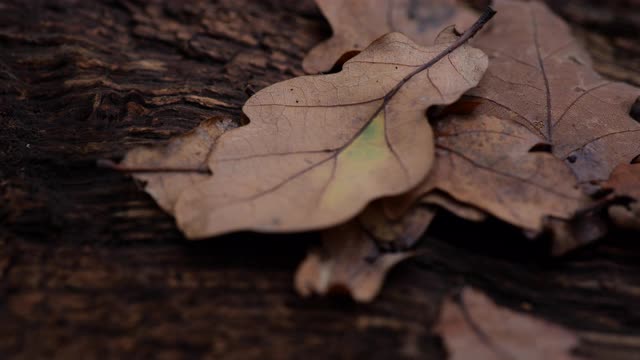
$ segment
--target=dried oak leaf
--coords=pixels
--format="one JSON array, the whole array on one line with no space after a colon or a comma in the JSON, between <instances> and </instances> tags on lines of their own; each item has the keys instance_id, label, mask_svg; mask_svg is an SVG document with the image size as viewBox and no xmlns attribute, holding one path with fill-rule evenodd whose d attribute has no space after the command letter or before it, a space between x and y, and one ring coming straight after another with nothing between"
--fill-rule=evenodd
<instances>
[{"instance_id":1,"label":"dried oak leaf","mask_svg":"<svg viewBox=\"0 0 640 360\"><path fill-rule=\"evenodd\" d=\"M474 206L533 233L539 233L545 227L544 218L550 216L559 219L569 219L590 201L577 187L605 179L618 163L627 163L640 153L640 124L629 117L629 109L640 91L630 85L603 80L592 68L590 60L571 35L568 26L542 3L498 0L494 4L499 13L491 26L479 34L473 44L490 54L490 65L483 79L455 108L470 109L470 117L450 117L438 122L436 130L437 166L426 181L403 200L390 205L389 212L397 216L412 203L428 192L438 189L447 193L457 200Z\"/></svg>"},{"instance_id":2,"label":"dried oak leaf","mask_svg":"<svg viewBox=\"0 0 640 360\"><path fill-rule=\"evenodd\" d=\"M443 305L436 329L442 337L451 360L465 360L469 359L480 360L531 360L546 359L563 360L578 359L571 352L578 342L577 337L571 332L550 322L498 306L484 294L471 288L464 288L459 299L453 300L449 299Z\"/></svg>"},{"instance_id":3,"label":"dried oak leaf","mask_svg":"<svg viewBox=\"0 0 640 360\"><path fill-rule=\"evenodd\" d=\"M297 292L306 297L314 293L324 295L337 292L350 294L353 299L359 302L369 302L379 293L386 274L391 268L400 262L415 255L415 251L410 249L422 235L435 214L433 210L423 207L415 207L410 210L407 216L397 221L385 218L379 208L370 205L358 218L347 223L324 231L322 235L322 244L319 248L313 249L300 265L296 273L294 284ZM402 248L392 252L381 251L381 246L396 244Z\"/></svg>"},{"instance_id":4,"label":"dried oak leaf","mask_svg":"<svg viewBox=\"0 0 640 360\"><path fill-rule=\"evenodd\" d=\"M482 52L463 44L465 37L457 37L451 27L443 32L434 47L420 47L401 34L393 33L379 39L344 65L343 70L337 74L299 77L273 85L258 92L248 100L242 109L251 121L248 125L228 132L219 138L208 162L212 177L189 188L180 195L176 205L176 219L181 230L190 238L202 238L240 230L267 232L292 232L324 228L349 220L373 199L405 192L424 179L433 161L433 133L423 114L430 105L453 103L463 93L477 84L487 66L488 60Z\"/></svg>"},{"instance_id":5,"label":"dried oak leaf","mask_svg":"<svg viewBox=\"0 0 640 360\"><path fill-rule=\"evenodd\" d=\"M640 230L640 164L622 164L615 168L610 177L602 186L614 190L613 195L619 197L624 197L630 200L628 204L617 204L610 206L608 210L609 216L618 226L631 229Z\"/></svg>"},{"instance_id":6,"label":"dried oak leaf","mask_svg":"<svg viewBox=\"0 0 640 360\"><path fill-rule=\"evenodd\" d=\"M575 179L569 168L551 154L544 152L533 152L529 151L540 139L523 127L508 121L491 116L483 116L469 117L451 117L436 124L437 148L437 160L430 175L421 185L410 193L386 204L393 218L403 213L414 201L436 190L449 194L457 201L477 206L499 218L531 231L541 231L544 225L543 221L546 216L568 219L588 201L575 185Z\"/></svg>"},{"instance_id":7,"label":"dried oak leaf","mask_svg":"<svg viewBox=\"0 0 640 360\"><path fill-rule=\"evenodd\" d=\"M495 5L504 13L487 32L479 34L474 44L490 54L492 63L483 82L469 94L481 100L477 112L492 114L512 121L527 128L540 139L540 143L551 146L551 153L564 162L574 173L579 183L584 184L607 179L614 167L621 163L628 163L640 153L640 124L629 115L630 108L640 93L640 89L624 83L607 81L593 70L590 58L571 35L569 27L562 19L555 15L543 3L500 0Z\"/></svg>"},{"instance_id":8,"label":"dried oak leaf","mask_svg":"<svg viewBox=\"0 0 640 360\"><path fill-rule=\"evenodd\" d=\"M349 56L358 51L362 50L365 46L384 34L392 32L399 32L406 35L418 44L427 46L432 45L434 40L442 28L454 24L459 30L463 30L473 23L477 16L469 9L456 5L456 0L424 0L420 1L408 0L315 0L318 6L329 22L333 30L333 36L328 40L314 47L305 58L303 62L303 69L308 73L326 72L332 68L338 59L344 55Z\"/></svg>"},{"instance_id":9,"label":"dried oak leaf","mask_svg":"<svg viewBox=\"0 0 640 360\"><path fill-rule=\"evenodd\" d=\"M145 191L149 193L163 210L173 215L175 204L182 191L211 177L207 167L207 159L215 141L225 130L234 127L233 123L230 119L219 117L214 117L204 121L197 127L191 131L180 136L171 139L166 146L156 147L143 147L135 148L128 152L119 166L125 169L141 170L148 169L153 171L134 171L132 176L145 183Z\"/></svg>"}]
</instances>

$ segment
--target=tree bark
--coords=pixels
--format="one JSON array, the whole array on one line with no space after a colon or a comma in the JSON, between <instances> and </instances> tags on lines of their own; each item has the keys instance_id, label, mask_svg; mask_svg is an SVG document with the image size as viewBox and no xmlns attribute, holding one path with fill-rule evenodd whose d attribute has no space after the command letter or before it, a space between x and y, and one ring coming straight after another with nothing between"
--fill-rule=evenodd
<instances>
[{"instance_id":1,"label":"tree bark","mask_svg":"<svg viewBox=\"0 0 640 360\"><path fill-rule=\"evenodd\" d=\"M564 324L581 335L580 354L602 359L634 359L640 348L640 245L632 234L619 234L560 259L548 259L543 244L527 242L517 231L495 223L468 225L446 217L439 219L424 244L425 254L393 271L380 297L371 305L356 305L345 299L301 299L292 290L293 273L309 244L318 240L315 234L276 236L239 234L193 243L183 239L170 218L127 176L95 167L97 158L118 159L133 146L162 143L212 116L224 115L242 123L241 106L252 92L278 81L302 74L300 63L307 50L330 34L329 26L311 2L230 0L213 1L57 0L0 0L0 319L0 354L4 359L71 358L289 358L446 358L440 339L432 331L443 296L466 283L483 289L501 304ZM581 35L607 37L606 46L622 52L608 58L618 71L606 71L607 61L599 61L604 72L639 84L637 21L629 22L636 32L629 36L600 29ZM574 10L556 6L567 17L589 27Z\"/></svg>"}]
</instances>

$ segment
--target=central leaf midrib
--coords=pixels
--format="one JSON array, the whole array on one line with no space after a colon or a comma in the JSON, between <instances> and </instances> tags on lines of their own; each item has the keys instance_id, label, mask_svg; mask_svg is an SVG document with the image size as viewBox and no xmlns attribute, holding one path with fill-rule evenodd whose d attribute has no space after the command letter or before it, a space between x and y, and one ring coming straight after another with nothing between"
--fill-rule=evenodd
<instances>
[{"instance_id":1,"label":"central leaf midrib","mask_svg":"<svg viewBox=\"0 0 640 360\"><path fill-rule=\"evenodd\" d=\"M411 72L399 81L390 91L386 93L381 104L362 127L338 150L326 158L289 176L280 183L244 199L239 199L242 201L250 201L277 190L294 179L314 169L332 159L335 159L357 139L366 129L381 111L384 111L385 107L400 89L405 84L412 78L419 73L428 69L454 51L462 46L486 24L493 16L495 13L490 7L473 25L454 42L441 52Z\"/></svg>"},{"instance_id":2,"label":"central leaf midrib","mask_svg":"<svg viewBox=\"0 0 640 360\"><path fill-rule=\"evenodd\" d=\"M529 6L532 21L533 39L537 58L540 69L543 79L545 91L546 105L546 139L549 144L553 145L552 130L553 123L552 119L551 106L551 97L549 83L544 65L544 61L541 55L540 50L540 46L538 38L538 28L535 13L530 4Z\"/></svg>"}]
</instances>

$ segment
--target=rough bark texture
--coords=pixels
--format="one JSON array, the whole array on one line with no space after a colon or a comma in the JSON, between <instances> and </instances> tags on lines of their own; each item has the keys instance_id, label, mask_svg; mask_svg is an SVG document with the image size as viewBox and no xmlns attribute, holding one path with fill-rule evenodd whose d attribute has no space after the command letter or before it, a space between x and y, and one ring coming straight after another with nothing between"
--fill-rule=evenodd
<instances>
[{"instance_id":1,"label":"rough bark texture","mask_svg":"<svg viewBox=\"0 0 640 360\"><path fill-rule=\"evenodd\" d=\"M169 218L126 176L94 167L97 158L120 158L128 148L142 144L158 144L214 115L225 115L240 120L240 107L252 91L301 73L301 60L306 51L329 34L328 26L311 3L286 1L105 1L5 1L0 1L0 322L0 357L5 358L234 358L445 358L443 347L432 331L443 295L466 282L485 290L500 303L565 325L581 334L580 354L603 359L632 359L640 349L640 245L628 234L620 234L561 259L551 260L543 256L544 245L527 243L517 232L496 224L462 225L449 218L439 218L424 246L425 254L393 271L379 300L364 307L343 299L300 299L292 289L293 273L315 235L266 236L239 234L202 242L185 242ZM617 51L613 75L638 82L637 22L629 22L632 28L612 34L605 25L594 36L628 40L606 40L606 46ZM579 13L557 2L564 15L581 22Z\"/></svg>"}]
</instances>

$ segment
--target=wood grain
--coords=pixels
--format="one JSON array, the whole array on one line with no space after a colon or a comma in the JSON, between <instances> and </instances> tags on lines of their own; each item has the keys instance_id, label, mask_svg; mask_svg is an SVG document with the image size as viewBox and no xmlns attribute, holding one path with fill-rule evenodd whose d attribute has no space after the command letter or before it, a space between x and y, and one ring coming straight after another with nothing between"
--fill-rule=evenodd
<instances>
[{"instance_id":1,"label":"wood grain","mask_svg":"<svg viewBox=\"0 0 640 360\"><path fill-rule=\"evenodd\" d=\"M306 51L330 34L328 26L310 2L268 1L95 1L60 0L46 1L0 1L0 186L0 355L5 359L70 358L285 358L445 358L441 342L431 331L444 294L466 282L484 290L500 304L558 322L578 332L583 340L577 352L599 359L632 359L640 349L640 283L639 246L630 235L620 234L557 261L545 258L542 244L529 244L514 231L491 223L476 227L444 217L436 220L422 256L394 270L378 301L361 307L342 299L300 299L292 289L293 272L316 235L276 237L239 234L212 241L186 242L168 217L126 176L95 167L97 158L118 158L134 145L163 143L171 136L186 132L203 120L221 114L239 119L241 106L251 92L301 73L301 61Z\"/></svg>"}]
</instances>

